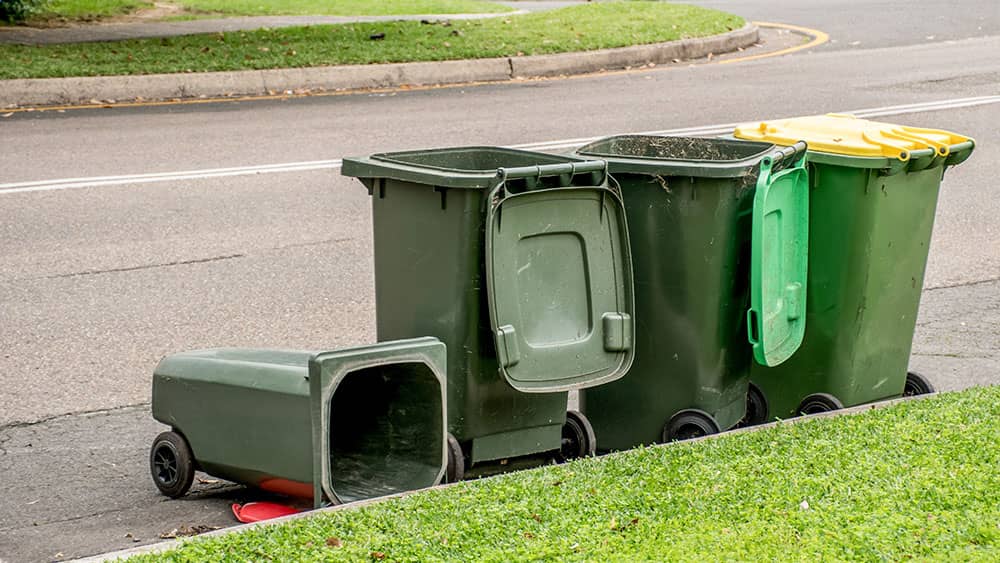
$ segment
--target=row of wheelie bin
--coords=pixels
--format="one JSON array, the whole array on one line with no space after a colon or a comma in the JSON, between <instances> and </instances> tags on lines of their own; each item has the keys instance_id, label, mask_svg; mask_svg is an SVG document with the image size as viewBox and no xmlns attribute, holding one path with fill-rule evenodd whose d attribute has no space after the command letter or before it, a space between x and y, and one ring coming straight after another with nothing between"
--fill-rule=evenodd
<instances>
[{"instance_id":1,"label":"row of wheelie bin","mask_svg":"<svg viewBox=\"0 0 1000 563\"><path fill-rule=\"evenodd\" d=\"M173 428L150 452L154 481L169 495L171 447L190 460L190 467L263 488L311 496L317 504L363 498L563 459L706 435L735 427L932 390L930 383L907 370L938 192L944 170L967 159L975 143L956 134L829 115L740 126L726 139L630 135L605 138L565 156L488 146L384 153L344 160L342 174L360 179L372 198L378 345L330 353L216 350L180 354L163 359L154 378L153 415ZM570 393L577 393L579 407L569 411Z\"/></svg>"}]
</instances>

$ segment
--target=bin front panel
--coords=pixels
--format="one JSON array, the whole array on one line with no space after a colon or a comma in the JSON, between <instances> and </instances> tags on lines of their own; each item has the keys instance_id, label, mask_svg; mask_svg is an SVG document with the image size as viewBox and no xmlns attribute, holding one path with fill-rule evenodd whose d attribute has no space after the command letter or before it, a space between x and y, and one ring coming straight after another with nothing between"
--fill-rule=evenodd
<instances>
[{"instance_id":1,"label":"bin front panel","mask_svg":"<svg viewBox=\"0 0 1000 563\"><path fill-rule=\"evenodd\" d=\"M588 387L621 377L631 360L633 321L631 279L623 210L620 199L604 187L539 190L508 196L491 211L487 248L489 268L487 275L500 368L510 385L523 392L540 392Z\"/></svg>"},{"instance_id":2,"label":"bin front panel","mask_svg":"<svg viewBox=\"0 0 1000 563\"><path fill-rule=\"evenodd\" d=\"M710 413L724 430L733 427L744 415L752 352L747 342L746 313L749 306L750 240L755 176L734 179L680 177L612 172L621 186L626 207L634 274L636 317L636 348L634 362L625 376L617 381L581 392L581 407L594 427L600 451L620 450L660 441L664 425L678 410L694 408Z\"/></svg>"},{"instance_id":3,"label":"bin front panel","mask_svg":"<svg viewBox=\"0 0 1000 563\"><path fill-rule=\"evenodd\" d=\"M798 348L803 338L806 322L806 283L808 263L809 188L807 171L803 160L772 175L770 157L761 161L754 203L751 275L751 307L748 313L748 330L757 363L771 366L779 364L791 356Z\"/></svg>"},{"instance_id":4,"label":"bin front panel","mask_svg":"<svg viewBox=\"0 0 1000 563\"><path fill-rule=\"evenodd\" d=\"M815 163L810 165L812 178L809 266L806 333L801 347L788 361L776 367L753 366L751 377L768 398L770 417L786 418L794 414L804 396L822 391L836 396L846 407L901 395L904 386L929 247L942 168L884 176L878 170Z\"/></svg>"}]
</instances>

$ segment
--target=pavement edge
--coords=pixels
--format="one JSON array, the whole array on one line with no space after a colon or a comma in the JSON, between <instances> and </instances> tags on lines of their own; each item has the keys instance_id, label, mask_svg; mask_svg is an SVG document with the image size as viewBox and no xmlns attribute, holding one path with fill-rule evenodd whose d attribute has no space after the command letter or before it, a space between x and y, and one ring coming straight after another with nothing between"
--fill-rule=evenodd
<instances>
[{"instance_id":1,"label":"pavement edge","mask_svg":"<svg viewBox=\"0 0 1000 563\"><path fill-rule=\"evenodd\" d=\"M759 41L759 27L748 22L743 28L715 36L620 48L550 55L445 61L218 72L4 80L0 81L0 109L33 106L70 105L142 99L147 100L204 98L223 98L235 96L259 96L316 92L509 81L518 79L582 74L706 57L749 47Z\"/></svg>"}]
</instances>

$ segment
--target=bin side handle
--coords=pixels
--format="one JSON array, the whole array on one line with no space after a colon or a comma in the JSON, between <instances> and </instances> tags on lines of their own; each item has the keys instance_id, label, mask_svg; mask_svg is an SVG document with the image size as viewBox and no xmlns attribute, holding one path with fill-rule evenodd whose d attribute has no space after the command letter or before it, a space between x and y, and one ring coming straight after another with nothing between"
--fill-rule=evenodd
<instances>
[{"instance_id":1,"label":"bin side handle","mask_svg":"<svg viewBox=\"0 0 1000 563\"><path fill-rule=\"evenodd\" d=\"M754 347L759 346L759 338L757 320L757 313L753 308L747 310L747 334L749 343Z\"/></svg>"}]
</instances>

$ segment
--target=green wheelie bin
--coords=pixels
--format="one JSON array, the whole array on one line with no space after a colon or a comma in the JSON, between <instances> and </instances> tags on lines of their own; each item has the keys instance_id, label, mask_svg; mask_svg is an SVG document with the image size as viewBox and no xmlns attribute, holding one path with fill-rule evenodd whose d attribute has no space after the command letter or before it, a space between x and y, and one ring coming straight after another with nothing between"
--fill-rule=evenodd
<instances>
[{"instance_id":1,"label":"green wheelie bin","mask_svg":"<svg viewBox=\"0 0 1000 563\"><path fill-rule=\"evenodd\" d=\"M568 392L621 378L632 361L633 299L627 228L619 192L608 183L606 162L494 147L461 147L389 153L343 160L343 175L359 178L369 190L373 208L373 222L377 336L380 341L430 334L448 346L449 480L537 463L542 459L577 457L595 452L593 431L583 414L567 411Z\"/></svg>"},{"instance_id":2,"label":"green wheelie bin","mask_svg":"<svg viewBox=\"0 0 1000 563\"><path fill-rule=\"evenodd\" d=\"M748 400L755 411L752 422L827 411L904 395L932 392L934 387L922 375L907 372L940 185L946 169L967 159L975 146L972 139L950 132L897 125L832 114L743 125L735 129L735 137L787 145L804 139L809 145L807 160L810 176L809 266L806 308L806 332L801 348L786 362L776 367L755 366L750 377L755 386Z\"/></svg>"},{"instance_id":3,"label":"green wheelie bin","mask_svg":"<svg viewBox=\"0 0 1000 563\"><path fill-rule=\"evenodd\" d=\"M226 348L184 352L167 356L157 366L153 376L152 415L171 429L156 437L150 450L150 469L154 483L163 494L176 498L186 494L198 469L215 476L276 493L313 499L315 506L344 503L428 487L441 482L447 465L445 346L434 338L419 338L326 352Z\"/></svg>"},{"instance_id":4,"label":"green wheelie bin","mask_svg":"<svg viewBox=\"0 0 1000 563\"><path fill-rule=\"evenodd\" d=\"M769 143L721 139L650 136L607 137L577 150L579 156L606 159L612 179L620 185L629 225L634 274L636 317L635 359L627 375L619 381L581 392L581 408L593 425L602 452L714 433L736 426L745 415L748 380L753 359L775 366L794 352L803 336L808 190L803 160L805 144L783 149ZM748 333L747 310L761 312L753 315Z\"/></svg>"}]
</instances>

